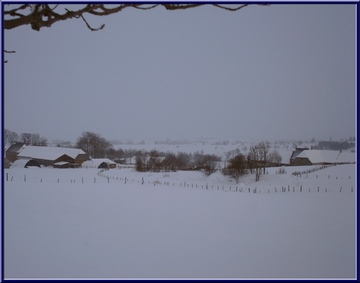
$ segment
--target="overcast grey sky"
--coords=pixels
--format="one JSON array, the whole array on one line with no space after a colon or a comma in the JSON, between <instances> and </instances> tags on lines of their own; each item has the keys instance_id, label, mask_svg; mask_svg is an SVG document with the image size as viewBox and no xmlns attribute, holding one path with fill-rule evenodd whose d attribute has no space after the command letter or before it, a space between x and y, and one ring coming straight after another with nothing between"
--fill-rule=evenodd
<instances>
[{"instance_id":1,"label":"overcast grey sky","mask_svg":"<svg viewBox=\"0 0 360 283\"><path fill-rule=\"evenodd\" d=\"M5 50L16 50L16 54L6 54L7 63L4 68L4 127L19 134L23 132L37 133L46 138L75 142L84 130L98 133L107 139L185 139L208 138L249 140L314 139L336 140L355 136L356 105L355 84L355 5L273 5L266 7L254 5L235 12L230 12L210 6L200 7L183 11L167 11L160 7L145 12L129 8L118 14L100 18L86 17L94 28L105 22L103 31L91 32L80 19L61 22L37 32L27 26L4 32Z\"/></svg>"}]
</instances>

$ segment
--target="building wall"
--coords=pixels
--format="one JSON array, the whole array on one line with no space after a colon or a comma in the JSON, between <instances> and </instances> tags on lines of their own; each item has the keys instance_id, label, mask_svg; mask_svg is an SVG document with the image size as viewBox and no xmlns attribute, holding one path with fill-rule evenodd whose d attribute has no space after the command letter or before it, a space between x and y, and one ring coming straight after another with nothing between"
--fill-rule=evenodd
<instances>
[{"instance_id":1,"label":"building wall","mask_svg":"<svg viewBox=\"0 0 360 283\"><path fill-rule=\"evenodd\" d=\"M9 159L8 158L4 158L4 168L10 168L11 163Z\"/></svg>"},{"instance_id":2,"label":"building wall","mask_svg":"<svg viewBox=\"0 0 360 283\"><path fill-rule=\"evenodd\" d=\"M89 156L87 155L89 154L79 154L75 159L75 161L80 167L82 163L87 160L90 160Z\"/></svg>"},{"instance_id":3,"label":"building wall","mask_svg":"<svg viewBox=\"0 0 360 283\"><path fill-rule=\"evenodd\" d=\"M290 165L297 166L312 165L312 164L308 158L302 158L296 157L291 163Z\"/></svg>"},{"instance_id":4,"label":"building wall","mask_svg":"<svg viewBox=\"0 0 360 283\"><path fill-rule=\"evenodd\" d=\"M6 157L9 161L14 162L17 158L18 153L16 152L11 152L7 151L6 153Z\"/></svg>"}]
</instances>

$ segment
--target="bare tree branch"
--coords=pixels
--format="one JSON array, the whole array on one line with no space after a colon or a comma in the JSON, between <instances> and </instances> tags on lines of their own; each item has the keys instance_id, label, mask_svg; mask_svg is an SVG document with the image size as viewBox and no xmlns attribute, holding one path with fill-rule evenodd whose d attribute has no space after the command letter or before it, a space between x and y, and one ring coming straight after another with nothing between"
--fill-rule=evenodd
<instances>
[{"instance_id":1,"label":"bare tree branch","mask_svg":"<svg viewBox=\"0 0 360 283\"><path fill-rule=\"evenodd\" d=\"M182 10L190 8L194 8L202 5L204 4L162 4L162 6L166 8L168 10Z\"/></svg>"},{"instance_id":2,"label":"bare tree branch","mask_svg":"<svg viewBox=\"0 0 360 283\"><path fill-rule=\"evenodd\" d=\"M225 7L218 4L213 4L214 6L219 8L224 9L228 11L236 11L241 9L249 5L250 4L244 4L238 7L234 8Z\"/></svg>"},{"instance_id":3,"label":"bare tree branch","mask_svg":"<svg viewBox=\"0 0 360 283\"><path fill-rule=\"evenodd\" d=\"M104 24L97 28L93 28L85 18L85 14L90 14L96 16L105 16L118 13L124 9L130 7L143 10L149 10L161 5L167 10L184 10L206 5L201 3L179 4L166 3L160 4L146 4L124 3L115 5L113 8L105 7L105 4L88 4L84 7L74 11L66 8L62 11L54 12L65 6L56 4L52 9L49 4L24 4L8 10L4 8L4 28L8 30L26 25L30 25L32 29L38 31L44 27L50 27L57 22L74 18L80 18L84 21L86 25L91 31L95 31L103 29L105 25ZM218 4L210 4L216 7L229 11L237 11L249 5L250 4L242 4L234 8ZM8 7L16 6L16 4L8 4ZM256 4L264 6L269 4Z\"/></svg>"},{"instance_id":4,"label":"bare tree branch","mask_svg":"<svg viewBox=\"0 0 360 283\"><path fill-rule=\"evenodd\" d=\"M149 7L147 7L135 6L134 8L142 10L149 10L154 8L158 6L159 6L159 4L155 4Z\"/></svg>"},{"instance_id":5,"label":"bare tree branch","mask_svg":"<svg viewBox=\"0 0 360 283\"><path fill-rule=\"evenodd\" d=\"M4 50L4 53L16 53L16 51L12 51ZM8 60L5 60L4 63L8 63Z\"/></svg>"},{"instance_id":6,"label":"bare tree branch","mask_svg":"<svg viewBox=\"0 0 360 283\"><path fill-rule=\"evenodd\" d=\"M84 14L80 14L80 15L75 16L75 18L82 18L82 19L90 30L92 31L96 31L100 30L104 28L105 24L102 24L99 28L95 29L97 28L92 28L89 23L88 23L83 15ZM70 13L72 12L67 9L66 10Z\"/></svg>"}]
</instances>

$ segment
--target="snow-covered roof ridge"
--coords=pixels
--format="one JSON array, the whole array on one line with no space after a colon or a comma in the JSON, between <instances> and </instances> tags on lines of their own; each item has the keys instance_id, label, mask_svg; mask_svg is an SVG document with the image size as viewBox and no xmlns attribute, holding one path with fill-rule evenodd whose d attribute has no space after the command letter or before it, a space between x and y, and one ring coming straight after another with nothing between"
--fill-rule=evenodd
<instances>
[{"instance_id":1,"label":"snow-covered roof ridge","mask_svg":"<svg viewBox=\"0 0 360 283\"><path fill-rule=\"evenodd\" d=\"M74 159L80 154L86 154L83 150L76 148L51 147L37 146L25 146L18 155L19 158L22 158L26 157L31 158L35 158L47 160L55 160L61 156L65 154Z\"/></svg>"}]
</instances>

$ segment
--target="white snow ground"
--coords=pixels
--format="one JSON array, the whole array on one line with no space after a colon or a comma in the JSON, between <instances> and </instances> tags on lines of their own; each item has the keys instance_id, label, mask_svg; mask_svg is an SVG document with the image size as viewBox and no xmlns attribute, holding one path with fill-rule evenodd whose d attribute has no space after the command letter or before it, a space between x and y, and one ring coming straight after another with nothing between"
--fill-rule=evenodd
<instances>
[{"instance_id":1,"label":"white snow ground","mask_svg":"<svg viewBox=\"0 0 360 283\"><path fill-rule=\"evenodd\" d=\"M200 172L146 173L135 172L131 169L115 169L101 172L97 169L83 169L13 168L4 170L4 256L5 278L170 278L230 278L349 278L356 278L356 194L355 165L339 165L297 176L292 175L292 171L302 171L317 167L285 167L286 174L276 174L278 168L272 168L256 183L252 174L240 179L239 184L219 173L207 177Z\"/></svg>"}]
</instances>

